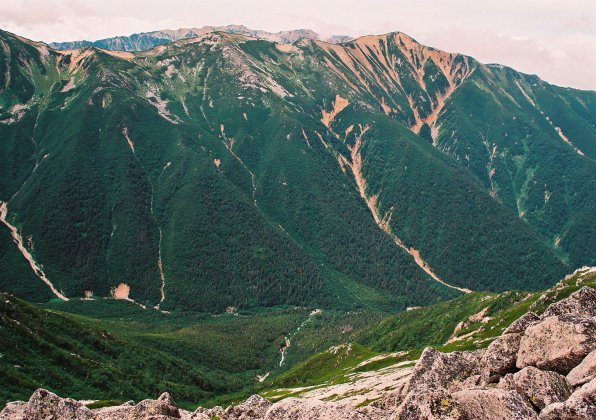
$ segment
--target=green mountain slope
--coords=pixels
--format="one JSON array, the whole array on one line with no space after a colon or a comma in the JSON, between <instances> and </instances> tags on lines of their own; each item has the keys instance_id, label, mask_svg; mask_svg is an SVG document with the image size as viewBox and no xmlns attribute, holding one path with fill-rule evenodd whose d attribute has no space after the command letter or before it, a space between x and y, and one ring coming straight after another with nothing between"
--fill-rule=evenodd
<instances>
[{"instance_id":1,"label":"green mountain slope","mask_svg":"<svg viewBox=\"0 0 596 420\"><path fill-rule=\"evenodd\" d=\"M36 389L41 387L80 399L105 400L140 400L162 392L170 392L186 407L194 408L199 403L226 393L237 392L247 386L258 382L258 375L277 375L325 348L352 340L364 329L380 319L380 315L368 313L311 312L303 308L280 308L257 312L237 312L215 316L181 316L144 311L131 303L111 300L99 302L55 302L48 306L75 312L92 312L98 319L39 307L3 293L0 302L0 406L9 401L26 398ZM282 355L279 349L287 345Z\"/></svg>"},{"instance_id":2,"label":"green mountain slope","mask_svg":"<svg viewBox=\"0 0 596 420\"><path fill-rule=\"evenodd\" d=\"M0 389L0 401L3 403L17 399L27 399L32 390L42 387L71 394L76 398L111 399L141 399L171 388L188 401L201 399L238 387L241 383L240 379L220 370L206 368L199 364L187 361L158 349L140 345L132 341L123 339L82 319L69 315L46 311L6 294L0 296L0 326L2 330L0 337L0 377L3 385Z\"/></svg>"},{"instance_id":3,"label":"green mountain slope","mask_svg":"<svg viewBox=\"0 0 596 420\"><path fill-rule=\"evenodd\" d=\"M472 351L488 347L493 340L498 337L516 320L530 310L540 316L550 304L564 299L585 286L594 288L596 284L596 268L585 267L567 276L547 291L533 292L510 291L503 293L474 292L449 301L423 308L414 308L385 318L354 336L355 342L331 347L313 356L282 373L234 394L221 396L209 402L209 406L216 404L224 406L240 403L255 393L275 401L290 397L335 401L354 406L365 406L399 387L401 381L411 373L411 369L425 347L431 346L443 352Z\"/></svg>"},{"instance_id":4,"label":"green mountain slope","mask_svg":"<svg viewBox=\"0 0 596 420\"><path fill-rule=\"evenodd\" d=\"M3 32L0 62L2 78L0 200L6 204L5 225L28 252L56 291L69 298L114 296L167 310L222 311L230 305L238 308L284 304L351 309L362 308L391 311L438 302L469 290L545 289L572 268L593 262L591 207L596 193L592 179L596 172L590 146L594 144L593 93L565 90L537 81L535 102L544 108L544 114L533 112L523 91L509 92L531 76L483 65L470 58L430 49L399 33L363 38L339 45L303 39L289 46L220 32L163 45L142 53L116 53L90 47L62 53ZM16 293L37 280L25 271L16 281L0 272L0 288ZM14 248L7 264L27 265L8 235L2 236L2 248ZM504 141L502 163L489 152L496 141ZM558 104L565 110L549 121L547 111ZM545 200L543 178L552 194Z\"/></svg>"}]
</instances>

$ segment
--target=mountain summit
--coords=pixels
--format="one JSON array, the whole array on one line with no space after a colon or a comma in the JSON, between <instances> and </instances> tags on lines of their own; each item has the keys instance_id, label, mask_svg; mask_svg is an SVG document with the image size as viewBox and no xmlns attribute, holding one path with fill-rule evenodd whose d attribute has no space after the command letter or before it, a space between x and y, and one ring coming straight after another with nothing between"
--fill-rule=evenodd
<instances>
[{"instance_id":1,"label":"mountain summit","mask_svg":"<svg viewBox=\"0 0 596 420\"><path fill-rule=\"evenodd\" d=\"M61 51L0 31L0 260L0 289L30 300L114 297L163 310L223 311L227 307L290 305L393 311L440 301L470 290L545 289L573 268L596 264L596 93L560 88L503 66L482 64L472 58L425 47L403 33L363 37L337 45L303 37L290 45L223 32L212 32L138 52L115 52L92 47Z\"/></svg>"}]
</instances>

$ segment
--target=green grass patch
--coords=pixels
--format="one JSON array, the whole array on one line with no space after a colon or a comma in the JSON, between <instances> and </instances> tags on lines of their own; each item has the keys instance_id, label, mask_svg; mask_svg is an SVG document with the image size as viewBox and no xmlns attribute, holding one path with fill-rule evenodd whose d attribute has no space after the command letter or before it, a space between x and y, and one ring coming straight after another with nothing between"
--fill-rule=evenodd
<instances>
[{"instance_id":1,"label":"green grass patch","mask_svg":"<svg viewBox=\"0 0 596 420\"><path fill-rule=\"evenodd\" d=\"M110 407L122 405L123 403L122 401L110 400L99 400L101 401L97 401L87 404L86 403L86 407L90 409L97 409L106 407Z\"/></svg>"}]
</instances>

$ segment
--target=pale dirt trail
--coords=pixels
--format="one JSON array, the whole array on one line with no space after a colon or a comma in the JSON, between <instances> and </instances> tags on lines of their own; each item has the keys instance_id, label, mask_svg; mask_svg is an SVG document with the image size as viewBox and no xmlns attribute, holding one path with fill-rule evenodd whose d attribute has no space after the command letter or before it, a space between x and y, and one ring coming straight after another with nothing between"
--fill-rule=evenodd
<instances>
[{"instance_id":1,"label":"pale dirt trail","mask_svg":"<svg viewBox=\"0 0 596 420\"><path fill-rule=\"evenodd\" d=\"M345 173L346 166L350 169L356 182L360 196L364 199L372 214L377 225L393 239L395 243L407 252L413 257L417 265L436 281L447 287L466 293L471 293L472 290L451 285L442 280L436 275L427 262L422 259L420 251L413 248L409 248L404 244L402 240L391 232L390 223L392 212L381 215L378 205L379 194L371 196L367 196L367 182L363 174L363 158L360 152L363 143L362 138L370 127L359 125L359 132L354 130L354 125L350 126L346 131L346 135L343 139L334 132L331 127L331 123L334 117L349 104L347 100L342 98L338 95L334 104L334 111L328 113L323 110L323 119L321 120L337 138L344 141L351 154L350 160L338 153L334 153L340 166ZM356 140L352 146L346 142L348 134L353 132ZM331 147L324 143L327 148Z\"/></svg>"},{"instance_id":2,"label":"pale dirt trail","mask_svg":"<svg viewBox=\"0 0 596 420\"><path fill-rule=\"evenodd\" d=\"M70 300L57 290L41 268L34 259L31 254L24 245L22 236L18 232L17 228L11 225L6 219L8 213L7 204L6 202L0 202L0 221L9 228L14 241L17 245L23 256L26 258L36 275L49 286L52 291L56 296L64 301Z\"/></svg>"},{"instance_id":3,"label":"pale dirt trail","mask_svg":"<svg viewBox=\"0 0 596 420\"><path fill-rule=\"evenodd\" d=\"M162 254L162 230L158 223L154 213L153 204L155 189L147 173L146 175L148 182L151 187L151 196L150 211L158 227L159 232L158 255L158 267L160 274L161 285L160 290L161 297L159 303L153 308L160 311L160 306L165 299L165 277L163 269ZM136 159L140 162L136 154L133 141L130 139L128 127L124 126L122 130L122 133L126 139L131 150ZM130 301L146 309L144 305L138 303L131 299L129 299L127 294L125 299ZM171 162L168 162L163 169L164 171L170 166Z\"/></svg>"}]
</instances>

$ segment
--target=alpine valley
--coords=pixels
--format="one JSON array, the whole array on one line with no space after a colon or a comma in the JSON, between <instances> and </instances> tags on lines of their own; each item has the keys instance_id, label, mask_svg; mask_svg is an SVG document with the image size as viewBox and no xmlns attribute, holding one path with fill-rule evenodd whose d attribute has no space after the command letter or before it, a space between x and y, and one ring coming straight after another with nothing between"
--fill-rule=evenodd
<instances>
[{"instance_id":1,"label":"alpine valley","mask_svg":"<svg viewBox=\"0 0 596 420\"><path fill-rule=\"evenodd\" d=\"M465 323L490 300L493 314L518 313L568 274L596 263L596 92L559 87L498 64L485 65L468 56L435 50L400 32L354 39L338 36L323 41L310 30L272 33L231 26L156 32L93 42L42 44L0 30L0 293L0 377L7 381L0 403L29 394L41 385L79 399L145 398L167 390L186 406L247 388L270 373L279 387L290 383L280 374L328 347L355 341L355 364L387 351L414 351L446 342L459 322ZM488 346L502 329L478 339L476 348ZM47 354L69 368L55 370ZM313 357L327 361L328 352Z\"/></svg>"}]
</instances>

